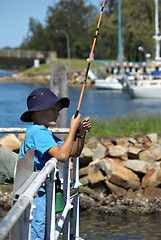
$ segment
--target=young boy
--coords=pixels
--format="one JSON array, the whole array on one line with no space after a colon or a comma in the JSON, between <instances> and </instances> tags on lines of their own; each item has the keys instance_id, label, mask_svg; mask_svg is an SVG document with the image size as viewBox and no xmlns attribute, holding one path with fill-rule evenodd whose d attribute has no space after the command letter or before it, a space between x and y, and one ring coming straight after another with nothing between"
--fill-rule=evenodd
<instances>
[{"instance_id":1,"label":"young boy","mask_svg":"<svg viewBox=\"0 0 161 240\"><path fill-rule=\"evenodd\" d=\"M31 122L35 123L27 128L24 140L22 142L19 154L19 158L21 158L34 146L34 166L35 170L39 172L43 168L45 164L50 158L55 157L58 161L65 162L70 157L78 157L83 149L86 130L89 130L91 127L90 117L86 117L83 121L81 121L81 113L75 118L73 114L70 123L70 129L67 138L63 141L56 137L48 128L55 126L60 110L64 108L68 108L70 103L69 99L65 97L59 99L49 88L37 88L29 95L27 99L27 103L28 111L24 112L21 116L21 121L26 122ZM33 212L33 217L31 229L31 240L41 239L45 239L45 222L46 200L46 194L44 188L40 188L36 198L34 198L34 204L36 207ZM77 133L78 128L80 128L79 132Z\"/></svg>"}]
</instances>

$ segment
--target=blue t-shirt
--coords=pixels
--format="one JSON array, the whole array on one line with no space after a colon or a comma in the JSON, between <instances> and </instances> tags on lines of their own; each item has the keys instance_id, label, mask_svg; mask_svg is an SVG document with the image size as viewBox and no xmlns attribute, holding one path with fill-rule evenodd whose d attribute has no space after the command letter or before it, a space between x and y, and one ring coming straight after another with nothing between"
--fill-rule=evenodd
<instances>
[{"instance_id":1,"label":"blue t-shirt","mask_svg":"<svg viewBox=\"0 0 161 240\"><path fill-rule=\"evenodd\" d=\"M39 172L44 166L45 164L52 156L47 153L47 152L50 148L54 146L58 146L60 147L63 143L63 141L61 140L52 133L51 131L44 127L39 125L33 125L28 127L27 128L25 136L25 137L21 145L19 154L19 158L22 158L33 146L34 148L34 153L35 151L34 160L34 165L35 169Z\"/></svg>"}]
</instances>

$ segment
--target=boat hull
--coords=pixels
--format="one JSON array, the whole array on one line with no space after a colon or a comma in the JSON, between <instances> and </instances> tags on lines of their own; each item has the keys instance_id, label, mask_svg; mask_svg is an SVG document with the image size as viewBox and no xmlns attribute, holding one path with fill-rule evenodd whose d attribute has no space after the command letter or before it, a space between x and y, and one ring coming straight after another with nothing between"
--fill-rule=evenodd
<instances>
[{"instance_id":1,"label":"boat hull","mask_svg":"<svg viewBox=\"0 0 161 240\"><path fill-rule=\"evenodd\" d=\"M144 80L139 83L138 81L136 85L132 85L128 84L126 86L126 90L129 95L133 98L161 98L161 80Z\"/></svg>"},{"instance_id":2,"label":"boat hull","mask_svg":"<svg viewBox=\"0 0 161 240\"><path fill-rule=\"evenodd\" d=\"M107 77L104 81L104 79L99 79L95 80L95 85L96 89L100 89L104 90L102 89L111 90L121 90L123 89L123 85L116 79L107 79Z\"/></svg>"}]
</instances>

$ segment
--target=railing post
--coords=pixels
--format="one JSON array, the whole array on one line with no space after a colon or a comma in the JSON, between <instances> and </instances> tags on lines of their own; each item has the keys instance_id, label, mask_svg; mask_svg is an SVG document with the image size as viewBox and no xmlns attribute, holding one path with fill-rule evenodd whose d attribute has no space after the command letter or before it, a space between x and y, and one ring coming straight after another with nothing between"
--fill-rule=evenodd
<instances>
[{"instance_id":1,"label":"railing post","mask_svg":"<svg viewBox=\"0 0 161 240\"><path fill-rule=\"evenodd\" d=\"M20 219L16 224L12 230L11 233L11 240L22 240L20 239L27 240L31 240L31 223L33 216L32 218L33 203L30 203L28 207L27 207L25 211L20 218Z\"/></svg>"},{"instance_id":2,"label":"railing post","mask_svg":"<svg viewBox=\"0 0 161 240\"><path fill-rule=\"evenodd\" d=\"M73 204L73 239L79 239L79 194L78 194L74 197ZM81 185L79 181L79 157L73 159L73 182L74 186L72 187L76 188L80 188L78 187Z\"/></svg>"},{"instance_id":3,"label":"railing post","mask_svg":"<svg viewBox=\"0 0 161 240\"><path fill-rule=\"evenodd\" d=\"M49 178L47 178L46 183L46 239L54 240L55 238L55 195L56 187L55 189L56 173L56 167L51 173Z\"/></svg>"},{"instance_id":4,"label":"railing post","mask_svg":"<svg viewBox=\"0 0 161 240\"><path fill-rule=\"evenodd\" d=\"M64 180L63 185L63 192L64 202L66 206L71 205L70 201L70 159L68 159L67 162L64 163L64 173L63 182ZM69 240L70 238L70 211L69 211L65 220L63 230L63 240ZM69 206L71 207L73 206Z\"/></svg>"}]
</instances>

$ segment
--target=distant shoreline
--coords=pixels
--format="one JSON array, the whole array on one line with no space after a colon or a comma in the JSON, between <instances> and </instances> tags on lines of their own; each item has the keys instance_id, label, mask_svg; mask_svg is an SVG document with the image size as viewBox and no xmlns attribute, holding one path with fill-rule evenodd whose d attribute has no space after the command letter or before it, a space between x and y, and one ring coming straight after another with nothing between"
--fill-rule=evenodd
<instances>
[{"instance_id":1,"label":"distant shoreline","mask_svg":"<svg viewBox=\"0 0 161 240\"><path fill-rule=\"evenodd\" d=\"M24 73L18 73L20 74L15 74L11 76L0 77L0 82L12 83L19 84L35 84L46 85L50 85L50 75L29 75L29 76L22 74ZM81 87L82 85L82 81L78 82L75 82L69 79L68 80L68 86L73 87ZM87 87L93 87L94 85L94 83L90 81L87 81L86 86Z\"/></svg>"}]
</instances>

